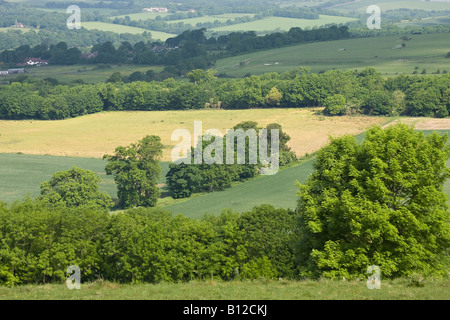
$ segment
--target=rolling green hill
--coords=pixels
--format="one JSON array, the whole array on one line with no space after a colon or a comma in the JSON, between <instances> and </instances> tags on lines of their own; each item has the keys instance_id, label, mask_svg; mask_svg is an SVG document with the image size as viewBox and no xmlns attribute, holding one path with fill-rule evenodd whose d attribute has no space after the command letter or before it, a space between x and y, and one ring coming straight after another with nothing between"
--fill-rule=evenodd
<instances>
[{"instance_id":1,"label":"rolling green hill","mask_svg":"<svg viewBox=\"0 0 450 320\"><path fill-rule=\"evenodd\" d=\"M304 182L313 169L313 162L311 159L293 167L279 171L276 175L270 176L261 176L257 178L237 185L223 191L205 194L171 205L163 208L176 214L182 214L191 218L200 218L206 213L214 215L220 214L223 209L232 209L239 212L250 211L253 207L261 204L268 203L276 207L290 208L294 209L296 207L297 195L297 185L295 181Z\"/></svg>"},{"instance_id":2,"label":"rolling green hill","mask_svg":"<svg viewBox=\"0 0 450 320\"><path fill-rule=\"evenodd\" d=\"M229 32L244 31L257 31L255 32L269 31L279 29L283 31L289 31L292 27L309 28L317 27L329 24L344 24L348 22L356 20L356 19L338 16L320 15L320 19L302 19L278 17L269 17L259 20L215 28L210 30L217 32L221 32L225 31Z\"/></svg>"},{"instance_id":3,"label":"rolling green hill","mask_svg":"<svg viewBox=\"0 0 450 320\"><path fill-rule=\"evenodd\" d=\"M450 2L434 1L412 0L360 0L356 1L349 1L343 4L329 7L331 9L347 11L354 11L365 12L368 6L373 5L378 5L382 11L398 9L404 8L411 9L418 9L430 11L437 10L450 10Z\"/></svg>"},{"instance_id":4,"label":"rolling green hill","mask_svg":"<svg viewBox=\"0 0 450 320\"><path fill-rule=\"evenodd\" d=\"M164 41L167 39L175 36L176 35L164 32L149 30L141 28L121 25L117 24L102 22L82 22L81 26L89 30L112 31L110 32L122 33L141 34L146 31L151 33L152 39Z\"/></svg>"},{"instance_id":5,"label":"rolling green hill","mask_svg":"<svg viewBox=\"0 0 450 320\"><path fill-rule=\"evenodd\" d=\"M83 80L84 82L93 84L100 82L104 82L115 72L120 72L122 76L128 76L134 72L139 71L143 73L149 70L154 70L154 72L159 72L163 70L163 66L126 65L111 65L111 67L98 66L90 64L82 65L50 65L42 67L27 68L27 74L37 78L46 78L50 77L62 82L67 83L76 80ZM0 83L6 83L13 75L1 78L0 79Z\"/></svg>"},{"instance_id":6,"label":"rolling green hill","mask_svg":"<svg viewBox=\"0 0 450 320\"><path fill-rule=\"evenodd\" d=\"M383 74L389 75L398 74L412 74L416 67L421 70L425 68L429 73L434 72L438 69L450 71L450 59L444 57L450 50L450 37L448 33L432 34L412 35L410 40L406 42L406 47L401 49L394 49L401 44L401 36L389 36L366 38L351 39L323 42L310 43L256 52L218 60L215 67L218 72L231 76L243 76L248 73L255 74L260 74L268 72L284 72L300 66L310 67L312 72L335 69L352 70L373 67Z\"/></svg>"},{"instance_id":7,"label":"rolling green hill","mask_svg":"<svg viewBox=\"0 0 450 320\"><path fill-rule=\"evenodd\" d=\"M200 218L206 213L218 216L224 209L231 209L238 212L249 211L255 206L267 203L276 207L296 209L297 201L297 182L304 183L313 169L314 158L309 158L294 166L279 171L275 176L261 176L255 179L237 184L231 188L218 192L197 195L187 199L172 201L170 197L166 199L161 199L160 206L164 209L170 211L174 214L182 214L191 218ZM117 190L112 177L105 174L104 169L106 162L101 159L29 155L17 154L0 154L0 201L9 202L23 199L28 194L33 198L38 196L41 183L50 179L51 175L55 172L69 169L73 166L78 166L84 169L92 170L101 177L100 189L115 198ZM161 162L162 172L159 183L165 184L165 176L168 171L169 162ZM445 192L450 197L450 179L444 185ZM450 134L450 130L436 130L442 134ZM363 134L356 136L360 142L363 138ZM426 135L434 130L423 130ZM450 159L446 165L450 166Z\"/></svg>"},{"instance_id":8,"label":"rolling green hill","mask_svg":"<svg viewBox=\"0 0 450 320\"><path fill-rule=\"evenodd\" d=\"M192 218L200 218L206 213L216 215L220 214L223 209L231 209L238 212L250 211L254 206L268 203L276 207L295 209L297 204L297 181L303 184L313 170L314 159L308 159L295 166L279 171L276 175L270 176L261 176L255 179L237 185L229 189L219 192L211 193L194 197L178 203L163 208L177 214L179 213ZM444 184L444 190L448 196L450 198L450 179ZM442 134L450 134L450 130L436 130ZM364 134L356 136L358 141L362 141ZM424 130L424 134L430 134L434 130ZM450 160L447 160L447 166L450 166ZM450 206L450 200L447 202Z\"/></svg>"}]
</instances>

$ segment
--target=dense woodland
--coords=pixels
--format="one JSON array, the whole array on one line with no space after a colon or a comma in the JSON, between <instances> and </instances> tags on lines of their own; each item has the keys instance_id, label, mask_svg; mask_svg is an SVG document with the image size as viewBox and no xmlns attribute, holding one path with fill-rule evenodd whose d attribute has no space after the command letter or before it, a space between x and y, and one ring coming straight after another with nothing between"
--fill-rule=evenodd
<instances>
[{"instance_id":1,"label":"dense woodland","mask_svg":"<svg viewBox=\"0 0 450 320\"><path fill-rule=\"evenodd\" d=\"M0 119L31 119L56 120L104 111L137 110L147 111L158 110L187 110L209 108L240 109L255 108L289 108L324 107L324 113L330 115L342 115L356 113L372 115L394 115L440 117L447 117L450 109L450 74L428 75L402 75L386 79L374 70L370 68L359 71L345 71L333 70L318 74L311 74L303 68L280 74L272 73L238 79L229 79L217 78L212 71L194 70L188 73L189 82L175 80L171 78L161 81L136 81L125 84L120 74L113 74L108 82L91 85L80 84L60 85L51 80L37 80L23 75L22 80L0 88ZM131 75L137 78L145 76L143 73Z\"/></svg>"}]
</instances>

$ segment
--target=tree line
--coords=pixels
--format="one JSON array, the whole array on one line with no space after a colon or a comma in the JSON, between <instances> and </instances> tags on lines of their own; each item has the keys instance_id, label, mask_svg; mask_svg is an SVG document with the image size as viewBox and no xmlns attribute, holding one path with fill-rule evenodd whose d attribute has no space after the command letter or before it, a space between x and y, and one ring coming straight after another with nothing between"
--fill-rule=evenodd
<instances>
[{"instance_id":1,"label":"tree line","mask_svg":"<svg viewBox=\"0 0 450 320\"><path fill-rule=\"evenodd\" d=\"M50 79L39 80L23 77L23 82L16 82L0 87L0 119L31 119L56 120L104 111L138 110L142 111L165 110L186 110L210 108L238 109L259 108L289 108L324 107L325 114L334 116L359 113L368 115L391 116L395 115L437 117L447 117L450 109L450 74L424 76L420 75L402 75L385 79L371 67L358 71L347 71L333 70L318 74L311 74L304 67L284 73L269 73L237 79L216 78L213 71L195 70L188 73L187 77L190 81L177 81L172 78L161 81L139 81L124 83L120 74L113 74L108 82L91 85L73 83L69 85L54 84ZM134 73L133 77L139 78L139 74ZM152 78L152 72L147 75Z\"/></svg>"},{"instance_id":2,"label":"tree line","mask_svg":"<svg viewBox=\"0 0 450 320\"><path fill-rule=\"evenodd\" d=\"M0 27L9 27L19 22L29 29L13 29L0 32L0 50L8 50L17 48L24 45L34 46L44 44L48 46L62 42L66 42L69 47L78 47L83 51L81 48L91 47L92 45L111 41L116 45L120 45L121 41L130 41L132 44L140 41L148 41L151 39L150 32L144 31L144 34L135 34L125 33L121 34L110 31L88 30L84 28L71 30L67 29L67 19L69 15L65 13L53 12L48 12L40 9L32 8L24 4L7 2L0 2L0 10L2 13L2 18L0 22ZM96 13L87 12L83 12L82 21L101 21L106 19L102 16Z\"/></svg>"},{"instance_id":3,"label":"tree line","mask_svg":"<svg viewBox=\"0 0 450 320\"><path fill-rule=\"evenodd\" d=\"M194 13L184 12L175 13L162 17L157 15L155 19L139 20L133 20L128 16L110 18L106 21L116 24L142 28L150 30L179 34L187 30L191 30L205 28L209 29L254 21L262 18L262 16L258 15L251 16L249 15L223 21L215 20L211 22L198 22L194 24L189 23L189 21L177 21L175 20L188 19L205 16L198 11Z\"/></svg>"},{"instance_id":4,"label":"tree line","mask_svg":"<svg viewBox=\"0 0 450 320\"><path fill-rule=\"evenodd\" d=\"M191 70L197 68L207 68L213 65L216 59L222 57L250 51L268 49L295 44L314 41L325 41L343 39L350 37L348 28L333 26L329 28L322 28L315 30L303 30L299 28L291 28L289 32L269 34L264 36L258 36L253 32L240 32L208 38L205 35L206 29L188 30L183 32L179 35L165 41L165 45L158 41L139 41L133 45L128 41L124 41L116 48L112 40L94 44L89 52L98 54L94 59L81 59L81 49L75 47L69 48L66 42L60 42L55 45L39 44L34 47L27 45L20 46L13 50L3 50L0 55L0 62L11 65L22 63L24 58L38 54L41 58L45 57L49 59L51 64L64 65L82 63L103 63L118 64L116 63L151 65L171 65L176 66L178 70ZM188 69L188 65L194 65L192 69ZM55 50L61 47L66 50Z\"/></svg>"},{"instance_id":5,"label":"tree line","mask_svg":"<svg viewBox=\"0 0 450 320\"><path fill-rule=\"evenodd\" d=\"M232 183L238 181L242 182L259 176L262 168L267 167L261 162L260 151L260 129L266 129L266 134L267 144L266 149L267 155L272 156L271 145L271 130L278 130L278 148L275 159L271 161L278 161L277 166L281 168L298 160L295 153L287 144L291 137L282 130L282 125L275 123L270 124L263 128L259 127L257 123L253 121L246 121L238 124L233 127L233 135L229 139L227 133L223 138L223 151L221 163L207 163L203 158L200 164L195 161L196 151L202 154L214 146L215 138L211 137L206 137L196 146L197 150L191 149L190 153L182 163L177 164L173 163L169 165L169 170L166 176L167 187L172 197L176 199L189 197L195 193L220 191L225 189L231 187ZM245 135L248 129L256 133L253 142L252 138ZM257 151L252 155L257 158L252 162L250 159L252 151ZM229 142L232 147L231 156L228 154ZM232 163L226 162L229 158L233 159ZM253 143L254 150L251 149Z\"/></svg>"},{"instance_id":6,"label":"tree line","mask_svg":"<svg viewBox=\"0 0 450 320\"><path fill-rule=\"evenodd\" d=\"M443 186L450 173L446 165L450 152L447 142L448 137L435 133L428 135L400 123L384 129L372 127L360 144L351 136L336 138L318 152L314 164L314 170L304 185L299 184L298 203L296 209L278 209L268 204L258 205L248 212L238 213L225 208L219 216L204 215L201 219L192 219L153 208L139 207L113 214L109 214L110 196L99 191L98 184L100 178L92 172L75 167L65 172L55 173L50 181L41 184L41 196L8 204L0 203L0 285L40 283L60 283L65 281L67 266L76 265L81 269L82 283L101 279L123 283L137 283L178 282L196 279L216 279L231 280L265 278L306 279L330 278L335 279L365 279L368 265L379 265L383 278L405 277L417 274L427 277L448 277L450 234L448 205ZM151 136L144 144L150 151L159 140ZM112 159L127 164L126 159ZM132 173L137 167L130 167Z\"/></svg>"}]
</instances>

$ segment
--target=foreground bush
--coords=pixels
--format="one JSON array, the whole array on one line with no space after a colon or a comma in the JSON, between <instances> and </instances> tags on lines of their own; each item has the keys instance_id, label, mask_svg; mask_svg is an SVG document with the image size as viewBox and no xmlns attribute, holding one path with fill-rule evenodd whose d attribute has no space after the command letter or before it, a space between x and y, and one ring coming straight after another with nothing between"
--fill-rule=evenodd
<instances>
[{"instance_id":1,"label":"foreground bush","mask_svg":"<svg viewBox=\"0 0 450 320\"><path fill-rule=\"evenodd\" d=\"M66 271L69 266L76 265L80 268L83 282L102 279L126 283L156 283L162 281L174 282L210 278L229 280L237 277L251 279L253 278L295 277L292 245L293 241L294 213L267 205L260 206L246 213L225 212L218 217L206 216L201 220L190 219L180 215L173 217L170 213L155 209L138 208L115 214L110 214L102 208L86 207L82 209L53 204L49 206L46 202L28 199L11 205L0 204L0 285L9 285L35 283L63 282L67 278Z\"/></svg>"},{"instance_id":2,"label":"foreground bush","mask_svg":"<svg viewBox=\"0 0 450 320\"><path fill-rule=\"evenodd\" d=\"M58 206L48 206L40 202L28 199L21 203L15 203L8 207L0 203L0 284L11 285L25 283L35 283L62 282L66 277L66 269L71 265L79 266L85 280L93 280L100 276L99 265L102 259L98 253L98 245L108 222L108 213L104 210L92 208L88 211L81 209Z\"/></svg>"}]
</instances>

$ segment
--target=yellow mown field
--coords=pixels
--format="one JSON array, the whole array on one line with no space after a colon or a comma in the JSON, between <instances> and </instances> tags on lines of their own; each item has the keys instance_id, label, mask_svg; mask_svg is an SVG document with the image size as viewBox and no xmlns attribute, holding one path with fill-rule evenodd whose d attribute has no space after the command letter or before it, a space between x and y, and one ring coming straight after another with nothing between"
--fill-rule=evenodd
<instances>
[{"instance_id":1,"label":"yellow mown field","mask_svg":"<svg viewBox=\"0 0 450 320\"><path fill-rule=\"evenodd\" d=\"M384 124L390 119L386 118L359 116L325 117L317 113L321 109L253 109L249 110L218 110L127 112L104 112L71 119L56 121L0 121L0 153L46 154L51 155L101 158L104 154L112 153L117 146L128 145L137 141L147 135L159 135L165 146L163 160L170 160L171 149L178 141L171 141L172 132L177 129L189 129L193 138L194 130L194 121L202 121L203 132L208 129L219 129L223 134L239 122L250 120L255 121L261 126L276 122L282 125L284 131L291 136L290 146L299 156L316 151L327 143L330 135L336 136L361 133L371 126Z\"/></svg>"}]
</instances>

